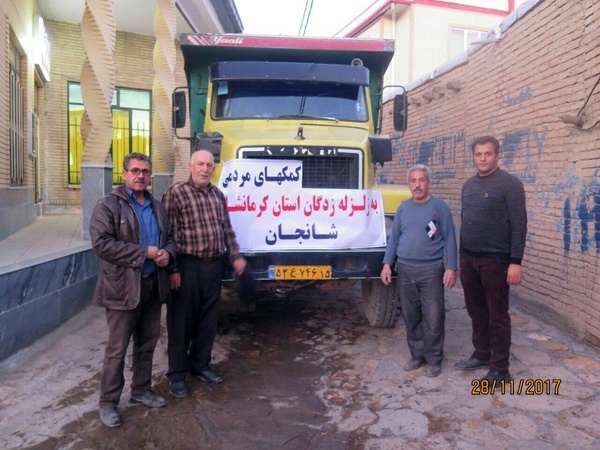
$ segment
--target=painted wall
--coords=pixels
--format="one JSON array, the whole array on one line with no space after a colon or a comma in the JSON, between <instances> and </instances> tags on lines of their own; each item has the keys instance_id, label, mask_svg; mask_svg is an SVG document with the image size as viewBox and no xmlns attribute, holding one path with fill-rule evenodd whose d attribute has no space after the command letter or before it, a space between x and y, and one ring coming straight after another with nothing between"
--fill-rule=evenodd
<instances>
[{"instance_id":1,"label":"painted wall","mask_svg":"<svg viewBox=\"0 0 600 450\"><path fill-rule=\"evenodd\" d=\"M450 46L451 28L457 28L488 32L494 27L500 24L504 17L495 15L427 6L414 6L413 31L411 38L413 49L413 56L410 77L404 80L397 80L401 84L413 81L436 67L450 58ZM398 59L395 64L401 64L402 60Z\"/></svg>"},{"instance_id":2,"label":"painted wall","mask_svg":"<svg viewBox=\"0 0 600 450\"><path fill-rule=\"evenodd\" d=\"M404 138L394 141L394 160L379 171L382 181L402 184L407 168L416 163L424 163L432 167L434 180L432 191L446 200L451 207L456 225L460 227L460 193L463 183L475 173L469 144L476 136L494 134L501 142L500 166L520 178L524 184L527 198L529 229L524 260L524 282L511 290L511 301L514 306L572 332L579 337L600 345L600 195L600 124L593 126L600 118L600 85L596 87L584 110L585 121L582 128L560 121L558 115L577 115L600 77L600 3L595 0L544 0L527 2L503 22L502 38L497 42L483 45L465 57L464 63L429 79L409 86L409 129ZM390 116L386 114L384 132L392 133ZM462 84L460 90L448 89L449 82Z\"/></svg>"},{"instance_id":3,"label":"painted wall","mask_svg":"<svg viewBox=\"0 0 600 450\"><path fill-rule=\"evenodd\" d=\"M416 4L405 7L395 4L396 12L395 22L390 11L357 36L363 38L379 38L394 39L396 51L395 56L386 74L386 84L404 85L418 78L431 71L450 58L450 46L451 28L457 28L488 32L503 20L503 16L472 11L472 7L481 5L472 5L467 2L447 2L467 5L462 9L457 9L435 6ZM485 8L494 8L500 11L506 11L508 4L506 0L491 2Z\"/></svg>"}]
</instances>

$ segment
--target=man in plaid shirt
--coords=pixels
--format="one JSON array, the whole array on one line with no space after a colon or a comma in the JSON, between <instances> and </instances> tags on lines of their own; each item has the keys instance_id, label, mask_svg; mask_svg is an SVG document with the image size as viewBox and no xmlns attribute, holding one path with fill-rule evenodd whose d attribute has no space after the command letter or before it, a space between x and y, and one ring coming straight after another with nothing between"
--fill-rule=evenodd
<instances>
[{"instance_id":1,"label":"man in plaid shirt","mask_svg":"<svg viewBox=\"0 0 600 450\"><path fill-rule=\"evenodd\" d=\"M188 372L194 378L210 383L219 384L224 379L209 367L218 322L223 269L227 255L236 275L240 276L245 271L246 261L240 253L230 220L223 193L210 182L214 169L214 156L207 150L198 150L192 154L190 165L190 177L188 181L175 183L164 194L162 201L173 227L178 250L176 266L171 266L170 285L172 292L171 300L167 304L168 352L169 366L167 376L170 380L170 394L181 399L189 394L185 379Z\"/></svg>"}]
</instances>

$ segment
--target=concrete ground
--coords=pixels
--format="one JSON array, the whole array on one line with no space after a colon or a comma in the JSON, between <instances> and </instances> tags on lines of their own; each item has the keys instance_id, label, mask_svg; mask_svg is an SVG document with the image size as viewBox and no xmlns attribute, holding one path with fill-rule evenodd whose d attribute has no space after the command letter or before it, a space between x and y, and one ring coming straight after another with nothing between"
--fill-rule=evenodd
<instances>
[{"instance_id":1,"label":"concrete ground","mask_svg":"<svg viewBox=\"0 0 600 450\"><path fill-rule=\"evenodd\" d=\"M471 354L470 325L460 288L453 288L447 295L446 341L442 375L432 379L425 377L423 369L407 373L401 368L408 357L403 324L393 329L376 329L369 327L362 312L359 286L347 291L302 291L284 299L264 299L252 306L241 306L234 293L224 294L222 316L212 365L226 377L223 385L213 386L190 380L192 395L184 400L168 396L166 345L164 329L154 358L154 389L169 400L167 407L158 410L130 404L127 386L118 407L125 423L118 429L105 428L99 421L97 411L99 376L106 334L103 311L90 306L59 329L0 363L0 448L73 449L108 448L179 449L397 449L401 448L496 449L571 449L600 448L600 355L598 349L576 340L533 318L512 310L513 342L510 368L515 381L492 395L477 383L486 371L457 372L452 365ZM128 381L130 374L128 358L126 370Z\"/></svg>"}]
</instances>

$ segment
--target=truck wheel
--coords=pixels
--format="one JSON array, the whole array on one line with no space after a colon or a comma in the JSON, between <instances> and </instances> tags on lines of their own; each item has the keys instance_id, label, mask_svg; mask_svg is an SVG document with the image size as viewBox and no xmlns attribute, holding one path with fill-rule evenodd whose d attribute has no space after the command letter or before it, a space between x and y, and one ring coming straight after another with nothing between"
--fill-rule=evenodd
<instances>
[{"instance_id":1,"label":"truck wheel","mask_svg":"<svg viewBox=\"0 0 600 450\"><path fill-rule=\"evenodd\" d=\"M401 307L397 293L395 279L387 286L377 279L362 280L362 295L365 314L370 325L379 328L390 328L395 326L401 313Z\"/></svg>"}]
</instances>

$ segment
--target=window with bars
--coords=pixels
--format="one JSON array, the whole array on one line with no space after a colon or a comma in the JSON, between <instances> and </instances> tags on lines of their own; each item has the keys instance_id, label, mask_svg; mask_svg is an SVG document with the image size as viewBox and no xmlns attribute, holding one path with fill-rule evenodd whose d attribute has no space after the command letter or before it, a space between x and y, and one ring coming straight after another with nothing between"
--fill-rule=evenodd
<instances>
[{"instance_id":1,"label":"window with bars","mask_svg":"<svg viewBox=\"0 0 600 450\"><path fill-rule=\"evenodd\" d=\"M458 28L451 28L450 49L450 53L449 57L452 58L462 53L467 50L470 44L474 42L483 38L488 32L482 31L473 30Z\"/></svg>"},{"instance_id":2,"label":"window with bars","mask_svg":"<svg viewBox=\"0 0 600 450\"><path fill-rule=\"evenodd\" d=\"M10 146L10 184L14 186L22 186L24 179L24 91L21 82L21 56L16 46L11 39L10 44L9 67L9 124Z\"/></svg>"},{"instance_id":3,"label":"window with bars","mask_svg":"<svg viewBox=\"0 0 600 450\"><path fill-rule=\"evenodd\" d=\"M123 182L123 160L126 155L133 152L146 154L150 157L151 141L151 91L145 90L122 88L116 88L114 93L111 107L113 122L113 137L111 147L111 153L113 165L113 184L119 184ZM83 143L81 135L81 121L84 112L84 108L80 84L74 82L68 84L68 122L69 144L68 176L69 184L81 184L80 164L83 151Z\"/></svg>"}]
</instances>

